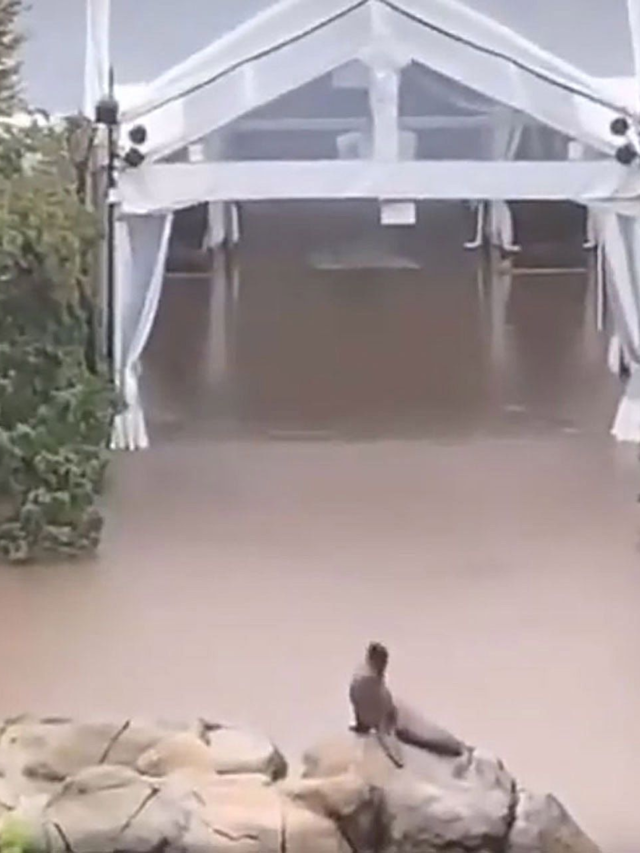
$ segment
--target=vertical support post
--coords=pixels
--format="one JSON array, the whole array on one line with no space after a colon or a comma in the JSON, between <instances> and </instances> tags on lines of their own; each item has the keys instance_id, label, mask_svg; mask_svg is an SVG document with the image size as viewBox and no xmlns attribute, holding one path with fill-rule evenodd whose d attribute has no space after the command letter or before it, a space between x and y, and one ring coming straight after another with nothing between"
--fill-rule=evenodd
<instances>
[{"instance_id":1,"label":"vertical support post","mask_svg":"<svg viewBox=\"0 0 640 853\"><path fill-rule=\"evenodd\" d=\"M627 0L627 7L631 36L634 61L635 75L636 85L635 98L636 104L640 98L640 0Z\"/></svg>"},{"instance_id":2,"label":"vertical support post","mask_svg":"<svg viewBox=\"0 0 640 853\"><path fill-rule=\"evenodd\" d=\"M372 124L371 131L371 155L374 162L397 162L406 158L415 157L415 137L400 132L400 106L401 64L382 50L375 50L368 59L369 77L369 98ZM412 202L391 202L381 199L381 220L383 225L415 225L417 216L416 205Z\"/></svg>"},{"instance_id":3,"label":"vertical support post","mask_svg":"<svg viewBox=\"0 0 640 853\"><path fill-rule=\"evenodd\" d=\"M470 250L476 250L482 248L485 240L487 211L487 202L481 201L476 203L475 207L476 225L475 235L472 239L464 244L464 248Z\"/></svg>"},{"instance_id":4,"label":"vertical support post","mask_svg":"<svg viewBox=\"0 0 640 853\"><path fill-rule=\"evenodd\" d=\"M113 246L114 216L111 197L113 193L116 139L112 121L105 122L105 115L99 117L100 108L110 97L113 106L114 89L111 62L111 0L86 0L86 29L84 91L84 115L93 122L107 128L98 134L98 144L93 163L93 203L100 216L104 237L96 254L99 272L99 287L101 315L100 320L100 349L111 364L113 320L110 308L111 302L110 293L114 273Z\"/></svg>"},{"instance_id":5,"label":"vertical support post","mask_svg":"<svg viewBox=\"0 0 640 853\"><path fill-rule=\"evenodd\" d=\"M238 202L231 202L229 206L230 228L230 241L232 246L235 246L239 244L241 236L241 222L240 207Z\"/></svg>"},{"instance_id":6,"label":"vertical support post","mask_svg":"<svg viewBox=\"0 0 640 853\"><path fill-rule=\"evenodd\" d=\"M400 88L400 72L397 66L385 58L376 58L371 61L369 68L369 97L372 119L372 156L375 161L392 162L400 160L399 100Z\"/></svg>"},{"instance_id":7,"label":"vertical support post","mask_svg":"<svg viewBox=\"0 0 640 853\"><path fill-rule=\"evenodd\" d=\"M116 218L116 166L117 144L117 126L111 123L107 129L107 187L106 210L106 295L106 357L112 373L114 375L115 355L114 348L116 318L115 303L115 283L116 271L115 242ZM113 68L109 73L109 98L115 102L115 86Z\"/></svg>"},{"instance_id":8,"label":"vertical support post","mask_svg":"<svg viewBox=\"0 0 640 853\"><path fill-rule=\"evenodd\" d=\"M606 276L605 249L601 242L598 242L596 249L596 315L597 331L601 332L605 331L607 308L606 301Z\"/></svg>"}]
</instances>

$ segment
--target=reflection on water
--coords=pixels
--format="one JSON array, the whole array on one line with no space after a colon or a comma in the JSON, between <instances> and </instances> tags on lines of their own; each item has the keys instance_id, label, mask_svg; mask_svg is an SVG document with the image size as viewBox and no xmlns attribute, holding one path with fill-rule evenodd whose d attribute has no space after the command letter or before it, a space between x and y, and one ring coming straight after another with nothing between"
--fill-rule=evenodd
<instances>
[{"instance_id":1,"label":"reflection on water","mask_svg":"<svg viewBox=\"0 0 640 853\"><path fill-rule=\"evenodd\" d=\"M417 229L390 229L379 226L374 205L251 205L244 212L245 234L241 249L231 258L218 257L211 277L170 276L147 362L147 398L158 433L207 434L323 433L345 438L421 436L447 437L556 429L603 431L612 415L617 388L604 379L603 342L596 333L594 281L567 255L566 240L554 250L537 221L520 213L547 267L573 262L570 272L539 276L534 252L508 264L461 250L469 225L459 205L424 205ZM585 267L589 257L580 251L579 262Z\"/></svg>"}]
</instances>

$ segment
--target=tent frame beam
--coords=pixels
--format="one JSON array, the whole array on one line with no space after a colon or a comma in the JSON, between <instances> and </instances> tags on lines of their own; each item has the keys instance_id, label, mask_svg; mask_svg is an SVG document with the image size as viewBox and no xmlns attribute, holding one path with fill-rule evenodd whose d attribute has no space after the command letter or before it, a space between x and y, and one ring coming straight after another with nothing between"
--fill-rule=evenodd
<instances>
[{"instance_id":1,"label":"tent frame beam","mask_svg":"<svg viewBox=\"0 0 640 853\"><path fill-rule=\"evenodd\" d=\"M547 200L572 200L591 204L614 198L631 199L640 194L640 175L631 174L612 159L591 161L414 161L380 162L355 160L345 161L260 161L199 163L147 164L138 170L130 170L121 174L119 191L124 212L135 215L185 208L199 203L231 201L365 199L396 201L440 200L486 201ZM496 187L500 187L500 197L496 197Z\"/></svg>"}]
</instances>

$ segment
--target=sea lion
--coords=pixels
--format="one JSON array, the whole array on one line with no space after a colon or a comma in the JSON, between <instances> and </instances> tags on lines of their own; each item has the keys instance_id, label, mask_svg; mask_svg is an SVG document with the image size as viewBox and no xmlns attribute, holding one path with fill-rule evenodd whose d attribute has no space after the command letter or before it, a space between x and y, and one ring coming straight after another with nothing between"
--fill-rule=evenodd
<instances>
[{"instance_id":1,"label":"sea lion","mask_svg":"<svg viewBox=\"0 0 640 853\"><path fill-rule=\"evenodd\" d=\"M385 677L389 656L387 649L381 643L371 643L367 650L364 662L356 671L351 682L349 694L355 717L354 731L359 734L374 732L384 750L392 761L400 768L404 765L400 746L397 740L396 729L397 716L396 707L391 693L385 683Z\"/></svg>"},{"instance_id":2,"label":"sea lion","mask_svg":"<svg viewBox=\"0 0 640 853\"><path fill-rule=\"evenodd\" d=\"M469 753L469 747L450 733L425 719L404 704L396 704L385 680L389 657L387 648L379 643L371 643L367 650L364 662L356 671L351 682L349 693L355 716L354 731L362 735L374 731L382 747L395 764L401 768L404 764L400 743L426 750L445 757L459 757Z\"/></svg>"}]
</instances>

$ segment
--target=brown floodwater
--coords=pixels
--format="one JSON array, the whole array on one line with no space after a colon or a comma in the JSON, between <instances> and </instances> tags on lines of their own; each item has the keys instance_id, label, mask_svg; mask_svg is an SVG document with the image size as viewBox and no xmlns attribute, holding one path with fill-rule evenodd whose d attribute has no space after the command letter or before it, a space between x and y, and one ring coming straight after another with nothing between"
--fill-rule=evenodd
<instances>
[{"instance_id":1,"label":"brown floodwater","mask_svg":"<svg viewBox=\"0 0 640 853\"><path fill-rule=\"evenodd\" d=\"M0 715L23 711L101 715L207 716L251 725L268 732L294 757L308 742L347 725L346 684L364 644L375 637L390 645L392 688L464 738L500 754L525 785L556 792L610 853L631 853L637 849L640 721L640 593L636 454L608 438L619 387L606 371L603 342L594 329L595 289L589 273L521 274L533 265L586 265L571 215L550 223L547 211L519 210L521 236L536 243L510 269L461 249L473 225L456 205L425 205L416 229L382 230L372 206L252 205L243 211L244 242L232 261L217 265L216 276L170 275L145 364L145 390L154 445L150 452L116 457L106 502L109 524L101 556L94 564L0 571Z\"/></svg>"}]
</instances>

